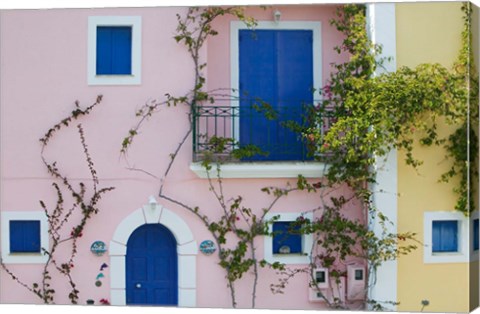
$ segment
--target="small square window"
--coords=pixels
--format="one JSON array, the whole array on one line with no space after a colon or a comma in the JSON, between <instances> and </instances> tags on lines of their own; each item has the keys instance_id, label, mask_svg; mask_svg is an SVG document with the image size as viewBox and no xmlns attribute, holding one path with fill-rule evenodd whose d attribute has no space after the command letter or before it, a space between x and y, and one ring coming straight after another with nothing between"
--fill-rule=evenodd
<instances>
[{"instance_id":1,"label":"small square window","mask_svg":"<svg viewBox=\"0 0 480 314\"><path fill-rule=\"evenodd\" d=\"M302 253L302 238L300 232L299 234L300 225L292 221L280 221L273 223L273 254L295 254Z\"/></svg>"},{"instance_id":2,"label":"small square window","mask_svg":"<svg viewBox=\"0 0 480 314\"><path fill-rule=\"evenodd\" d=\"M88 19L88 78L87 80L89 85L141 85L141 39L142 35L141 24L141 16L90 16Z\"/></svg>"},{"instance_id":3,"label":"small square window","mask_svg":"<svg viewBox=\"0 0 480 314\"><path fill-rule=\"evenodd\" d=\"M279 262L285 264L311 264L310 254L313 244L313 238L312 234L301 234L299 229L304 225L302 221L309 221L313 220L313 213L291 213L269 213L265 215L265 221L270 221L268 228L269 236L264 236L264 259L270 263ZM327 274L327 282L328 280L328 272ZM315 278L314 274L311 275Z\"/></svg>"},{"instance_id":4,"label":"small square window","mask_svg":"<svg viewBox=\"0 0 480 314\"><path fill-rule=\"evenodd\" d=\"M473 222L473 249L474 251L478 251L479 249L479 219L474 219Z\"/></svg>"},{"instance_id":5,"label":"small square window","mask_svg":"<svg viewBox=\"0 0 480 314\"><path fill-rule=\"evenodd\" d=\"M132 72L132 27L126 26L97 26L96 47L96 75L130 75Z\"/></svg>"},{"instance_id":6,"label":"small square window","mask_svg":"<svg viewBox=\"0 0 480 314\"><path fill-rule=\"evenodd\" d=\"M423 249L424 263L460 263L467 262L473 251L473 246L469 240L473 235L473 218L467 217L462 213L457 211L428 211L424 213L424 241L425 245Z\"/></svg>"},{"instance_id":7,"label":"small square window","mask_svg":"<svg viewBox=\"0 0 480 314\"><path fill-rule=\"evenodd\" d=\"M355 280L363 280L363 270L361 269L356 269L355 272Z\"/></svg>"},{"instance_id":8,"label":"small square window","mask_svg":"<svg viewBox=\"0 0 480 314\"><path fill-rule=\"evenodd\" d=\"M10 233L9 237L10 241L10 253L40 253L40 245L41 241L40 236L40 221L36 220L11 220L9 228Z\"/></svg>"},{"instance_id":9,"label":"small square window","mask_svg":"<svg viewBox=\"0 0 480 314\"><path fill-rule=\"evenodd\" d=\"M458 220L439 220L437 221L432 221L432 252L437 253L458 252Z\"/></svg>"},{"instance_id":10,"label":"small square window","mask_svg":"<svg viewBox=\"0 0 480 314\"><path fill-rule=\"evenodd\" d=\"M0 239L1 246L0 253L3 263L8 264L44 264L48 259L48 255L41 248L49 249L48 218L43 210L35 211L2 211L0 214L0 226L3 233Z\"/></svg>"},{"instance_id":11,"label":"small square window","mask_svg":"<svg viewBox=\"0 0 480 314\"><path fill-rule=\"evenodd\" d=\"M325 283L326 281L326 275L325 271L316 271L315 273L315 277L316 283Z\"/></svg>"}]
</instances>

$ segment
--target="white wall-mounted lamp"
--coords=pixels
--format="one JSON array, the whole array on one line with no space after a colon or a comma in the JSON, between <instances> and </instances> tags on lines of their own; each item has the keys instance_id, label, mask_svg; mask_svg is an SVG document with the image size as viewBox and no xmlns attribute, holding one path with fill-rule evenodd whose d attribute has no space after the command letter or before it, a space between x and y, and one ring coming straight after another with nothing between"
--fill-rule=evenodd
<instances>
[{"instance_id":1,"label":"white wall-mounted lamp","mask_svg":"<svg viewBox=\"0 0 480 314\"><path fill-rule=\"evenodd\" d=\"M282 14L277 8L273 13L273 18L275 23L278 23L280 20Z\"/></svg>"},{"instance_id":2,"label":"white wall-mounted lamp","mask_svg":"<svg viewBox=\"0 0 480 314\"><path fill-rule=\"evenodd\" d=\"M152 210L155 210L157 205L157 202L154 196L152 194L149 198L149 204Z\"/></svg>"}]
</instances>

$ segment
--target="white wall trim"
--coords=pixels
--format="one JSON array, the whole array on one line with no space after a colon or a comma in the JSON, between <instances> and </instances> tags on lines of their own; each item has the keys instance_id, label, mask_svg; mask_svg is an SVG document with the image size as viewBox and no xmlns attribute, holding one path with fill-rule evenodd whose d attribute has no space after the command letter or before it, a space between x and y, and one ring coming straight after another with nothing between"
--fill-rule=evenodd
<instances>
[{"instance_id":1,"label":"white wall trim","mask_svg":"<svg viewBox=\"0 0 480 314\"><path fill-rule=\"evenodd\" d=\"M178 307L196 307L196 256L198 252L198 246L189 227L182 218L173 212L159 205L153 205L148 204L135 211L123 219L117 227L110 243L110 287L111 305L126 305L126 295L125 284L126 280L125 267L125 259L128 239L132 233L139 227L148 223L160 223L169 229L175 237L177 244L178 266Z\"/></svg>"},{"instance_id":2,"label":"white wall trim","mask_svg":"<svg viewBox=\"0 0 480 314\"><path fill-rule=\"evenodd\" d=\"M302 235L302 247L303 255L297 254L287 255L289 254L273 254L273 245L271 236L264 236L264 258L267 262L271 263L278 262L285 264L309 264L311 261L310 254L313 243L313 234L308 234L306 235ZM267 213L264 219L268 221L269 220L276 216L280 216L276 221L295 221L298 217L302 216L307 219L311 221L313 220L313 213ZM272 234L273 225L269 224L268 228L268 232Z\"/></svg>"},{"instance_id":3,"label":"white wall trim","mask_svg":"<svg viewBox=\"0 0 480 314\"><path fill-rule=\"evenodd\" d=\"M428 264L433 263L459 263L468 262L470 251L472 250L469 239L470 235L470 228L471 220L462 213L455 211L441 211L437 212L424 212L424 238L423 243L424 263ZM454 253L432 253L432 221L441 221L442 220L458 220L458 247L459 251Z\"/></svg>"},{"instance_id":4,"label":"white wall trim","mask_svg":"<svg viewBox=\"0 0 480 314\"><path fill-rule=\"evenodd\" d=\"M222 178L297 178L299 174L307 178L322 178L324 175L328 166L324 163L318 162L242 162L237 163L226 163L220 165L220 174ZM200 162L190 163L190 168L199 178L208 179L206 168ZM208 172L208 175L212 178L216 178L217 174L216 165Z\"/></svg>"},{"instance_id":5,"label":"white wall trim","mask_svg":"<svg viewBox=\"0 0 480 314\"><path fill-rule=\"evenodd\" d=\"M372 43L382 45L382 57L390 57L393 59L384 61L383 68L378 68L375 76L384 72L392 72L396 70L396 26L395 3L372 3L367 5L367 29ZM392 223L386 225L389 233L397 233L398 187L397 158L397 151L393 149L386 157L376 158L377 184L372 186L374 193L373 198L373 202ZM368 292L368 298L378 300L397 301L397 285L398 269L397 260L381 263L383 264L377 268L376 275L369 278L371 286ZM373 219L369 221L369 228L380 236L382 232L381 224L377 221ZM388 310L395 311L396 305L384 305Z\"/></svg>"},{"instance_id":6,"label":"white wall trim","mask_svg":"<svg viewBox=\"0 0 480 314\"><path fill-rule=\"evenodd\" d=\"M141 84L141 42L142 34L141 27L142 21L140 16L90 16L88 19L88 40L87 44L88 48L88 85L137 85ZM132 26L132 75L96 75L96 44L97 26Z\"/></svg>"},{"instance_id":7,"label":"white wall trim","mask_svg":"<svg viewBox=\"0 0 480 314\"><path fill-rule=\"evenodd\" d=\"M8 264L42 264L47 262L48 256L42 253L10 253L10 220L36 220L40 221L40 247L48 250L49 249L48 219L44 211L3 211L1 214L1 228L2 232L1 237L1 255L3 263Z\"/></svg>"}]
</instances>

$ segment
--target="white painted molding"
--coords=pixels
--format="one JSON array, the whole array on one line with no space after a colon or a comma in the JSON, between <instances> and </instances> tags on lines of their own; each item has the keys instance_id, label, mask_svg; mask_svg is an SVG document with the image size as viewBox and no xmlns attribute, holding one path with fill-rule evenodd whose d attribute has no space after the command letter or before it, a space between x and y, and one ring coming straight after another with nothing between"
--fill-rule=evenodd
<instances>
[{"instance_id":1,"label":"white painted molding","mask_svg":"<svg viewBox=\"0 0 480 314\"><path fill-rule=\"evenodd\" d=\"M160 223L169 229L175 237L177 244L178 276L178 307L196 307L196 256L198 252L198 247L191 231L186 222L179 216L173 212L157 204L153 209L150 203L133 212L122 220L117 227L111 240L109 253L110 257L110 293L112 305L126 305L126 295L125 284L126 280L125 267L125 258L127 250L126 245L131 234L139 227L148 223Z\"/></svg>"},{"instance_id":2,"label":"white painted molding","mask_svg":"<svg viewBox=\"0 0 480 314\"><path fill-rule=\"evenodd\" d=\"M378 57L392 57L384 62L383 67L379 67L374 75L380 74L384 72L392 72L396 70L396 26L395 3L371 3L367 5L367 30L372 43L382 45L382 55ZM387 232L393 233L397 233L398 188L397 157L397 151L393 149L385 158L376 158L377 184L371 187L374 192L373 197L373 202L392 223L387 225ZM377 269L375 276L369 276L370 284L369 282L368 298L376 300L386 300L397 301L397 290L398 264L396 260L383 262ZM381 235L382 231L381 225L378 220L373 219L369 221L369 229L374 231L376 235ZM396 305L384 305L388 310L395 311Z\"/></svg>"},{"instance_id":3,"label":"white painted molding","mask_svg":"<svg viewBox=\"0 0 480 314\"><path fill-rule=\"evenodd\" d=\"M120 306L124 306L126 305L125 290L126 289L111 289L110 292L111 304L114 305Z\"/></svg>"},{"instance_id":4,"label":"white painted molding","mask_svg":"<svg viewBox=\"0 0 480 314\"><path fill-rule=\"evenodd\" d=\"M141 85L141 43L142 33L141 29L142 21L140 16L90 16L88 19L88 39L87 43L88 47L88 85ZM132 73L129 75L96 75L96 52L97 30L98 26L132 26L132 56L131 67Z\"/></svg>"},{"instance_id":5,"label":"white painted molding","mask_svg":"<svg viewBox=\"0 0 480 314\"><path fill-rule=\"evenodd\" d=\"M179 300L183 300L183 304L182 307L189 307L191 308L196 307L196 289L180 288L179 287L179 292L178 294Z\"/></svg>"},{"instance_id":6,"label":"white painted molding","mask_svg":"<svg viewBox=\"0 0 480 314\"><path fill-rule=\"evenodd\" d=\"M220 173L222 178L297 178L300 174L306 178L322 178L329 167L324 163L318 162L245 162L243 163L225 163L220 166L221 171ZM208 178L206 169L200 162L190 163L190 168L199 178L206 179ZM216 167L213 167L208 173L211 178L216 178L217 174Z\"/></svg>"},{"instance_id":7,"label":"white painted molding","mask_svg":"<svg viewBox=\"0 0 480 314\"><path fill-rule=\"evenodd\" d=\"M313 242L313 237L312 233L307 235L302 235L302 254L273 254L273 240L271 236L264 236L264 258L267 262L271 263L278 262L286 264L308 264L311 262L309 253L310 254ZM266 214L264 220L269 220L276 216L280 216L275 222L290 221L295 221L298 217L302 216L307 219L311 221L313 220L313 213L271 213ZM268 228L268 232L271 233L273 229L273 225L269 224Z\"/></svg>"},{"instance_id":8,"label":"white painted molding","mask_svg":"<svg viewBox=\"0 0 480 314\"><path fill-rule=\"evenodd\" d=\"M3 211L0 216L1 222L1 255L3 263L8 264L43 264L48 260L48 256L42 253L10 253L10 220L36 220L40 221L40 247L49 250L48 220L44 211Z\"/></svg>"},{"instance_id":9,"label":"white painted molding","mask_svg":"<svg viewBox=\"0 0 480 314\"><path fill-rule=\"evenodd\" d=\"M463 263L469 261L470 247L469 235L470 220L467 216L466 218L463 213L456 211L441 211L437 212L424 212L424 232L423 247L424 263L428 264L437 263ZM458 241L458 252L452 253L436 253L432 252L432 221L441 221L443 220L454 220L458 221L458 233L457 237Z\"/></svg>"},{"instance_id":10,"label":"white painted molding","mask_svg":"<svg viewBox=\"0 0 480 314\"><path fill-rule=\"evenodd\" d=\"M144 224L146 224L145 217L144 217L142 209L138 209L130 214L124 219L122 221L117 227L114 233L112 240L123 245L127 245L128 240L133 231Z\"/></svg>"},{"instance_id":11,"label":"white painted molding","mask_svg":"<svg viewBox=\"0 0 480 314\"><path fill-rule=\"evenodd\" d=\"M158 223L160 222L160 218L162 211L163 207L160 205L156 204L153 210L151 204L143 206L143 214L145 218L145 223L149 224L150 223Z\"/></svg>"},{"instance_id":12,"label":"white painted molding","mask_svg":"<svg viewBox=\"0 0 480 314\"><path fill-rule=\"evenodd\" d=\"M164 208L160 219L160 223L166 227L172 232L176 239L178 245L183 245L190 242L194 241L193 235L185 221L179 216L174 213L174 212Z\"/></svg>"},{"instance_id":13,"label":"white painted molding","mask_svg":"<svg viewBox=\"0 0 480 314\"><path fill-rule=\"evenodd\" d=\"M125 244L121 244L113 241L110 241L109 254L111 256L122 256L126 255L126 246Z\"/></svg>"}]
</instances>

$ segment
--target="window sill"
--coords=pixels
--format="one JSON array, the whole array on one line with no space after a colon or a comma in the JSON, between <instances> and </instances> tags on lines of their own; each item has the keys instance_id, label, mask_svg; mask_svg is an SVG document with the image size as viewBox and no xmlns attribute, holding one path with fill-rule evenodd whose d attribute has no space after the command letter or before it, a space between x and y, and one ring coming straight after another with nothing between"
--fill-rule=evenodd
<instances>
[{"instance_id":1,"label":"window sill","mask_svg":"<svg viewBox=\"0 0 480 314\"><path fill-rule=\"evenodd\" d=\"M264 258L267 262L271 263L278 262L289 265L298 264L298 265L303 264L307 264L311 263L311 260L308 254L304 253L300 254L269 254L267 253ZM271 242L271 237L270 240Z\"/></svg>"},{"instance_id":2,"label":"window sill","mask_svg":"<svg viewBox=\"0 0 480 314\"><path fill-rule=\"evenodd\" d=\"M455 252L446 252L444 253L431 253L430 257L429 255L424 256L424 263L428 264L441 263L465 263L469 261L469 256L466 254L459 252L453 253Z\"/></svg>"},{"instance_id":3,"label":"window sill","mask_svg":"<svg viewBox=\"0 0 480 314\"><path fill-rule=\"evenodd\" d=\"M141 80L139 76L137 75L130 74L120 75L114 74L116 75L108 75L104 74L106 75L96 75L92 77L89 77L88 84L91 85L139 85L141 84Z\"/></svg>"},{"instance_id":4,"label":"window sill","mask_svg":"<svg viewBox=\"0 0 480 314\"><path fill-rule=\"evenodd\" d=\"M301 175L307 178L320 178L324 176L326 168L326 164L321 162L245 162L243 163L226 163L222 164L220 169L222 178L295 178ZM201 162L195 162L190 164L190 169L200 178L207 179L209 175L212 179L218 176L214 165L207 175L207 170L203 167Z\"/></svg>"},{"instance_id":5,"label":"window sill","mask_svg":"<svg viewBox=\"0 0 480 314\"><path fill-rule=\"evenodd\" d=\"M462 255L461 253L457 252L434 252L433 251L432 256L457 256Z\"/></svg>"},{"instance_id":6,"label":"window sill","mask_svg":"<svg viewBox=\"0 0 480 314\"><path fill-rule=\"evenodd\" d=\"M8 264L42 264L46 263L48 259L48 255L40 253L21 253L17 252L15 253L5 254L2 258L3 263Z\"/></svg>"}]
</instances>

